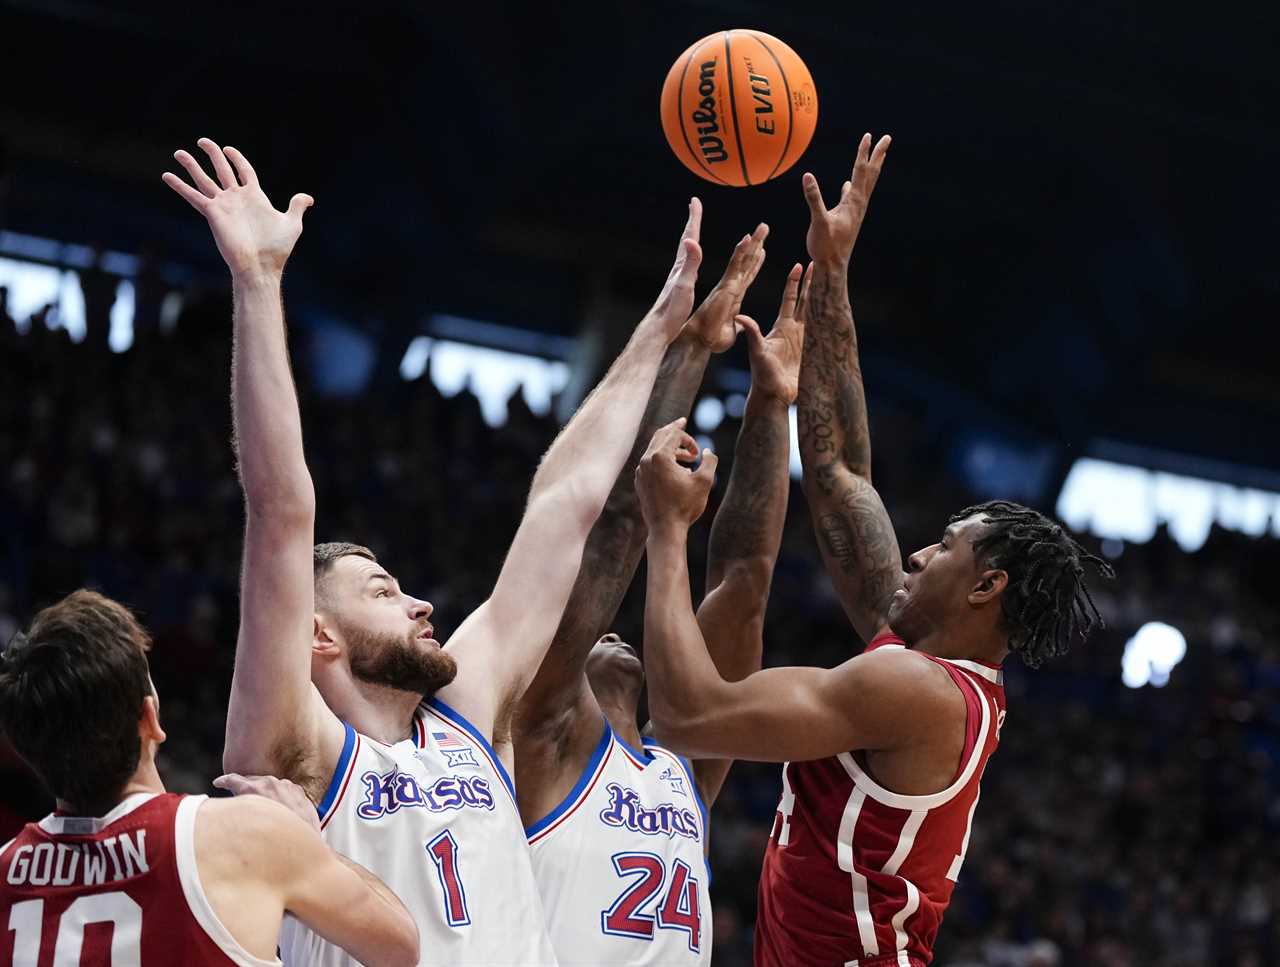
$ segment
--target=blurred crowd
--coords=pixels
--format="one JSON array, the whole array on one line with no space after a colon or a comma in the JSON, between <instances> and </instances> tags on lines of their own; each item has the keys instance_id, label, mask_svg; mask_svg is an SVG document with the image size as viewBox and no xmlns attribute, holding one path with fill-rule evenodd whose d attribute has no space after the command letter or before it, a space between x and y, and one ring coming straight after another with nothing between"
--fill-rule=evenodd
<instances>
[{"instance_id":1,"label":"blurred crowd","mask_svg":"<svg viewBox=\"0 0 1280 967\"><path fill-rule=\"evenodd\" d=\"M967 859L936 948L939 967L1187 967L1222 964L1255 967L1280 964L1280 616L1268 579L1280 573L1280 542L1215 531L1201 551L1187 555L1162 533L1148 544L1124 546L1115 557L1119 579L1093 589L1109 628L1059 663L1034 672L1008 662L1009 713L1000 750L988 770ZM24 334L0 311L0 640L5 640L39 608L80 585L92 586L133 606L155 636L152 665L168 735L160 765L174 791L207 791L219 765L235 638L242 505L229 446L229 300L212 292L190 301L172 332L147 329L126 353L112 354L99 339L77 344L36 318ZM406 589L433 602L441 639L487 595L520 515L529 477L557 427L513 396L506 425L491 429L469 390L446 399L429 377L379 385L355 399L324 399L297 365L309 462L318 497L317 540L353 540L371 546ZM749 964L757 875L779 792L778 767L739 763L712 813L716 964ZM765 642L767 664L834 664L861 648L829 589L813 539L802 494L795 488L770 603ZM907 551L934 541L951 512L981 497L946 475L918 417L872 400L878 481ZM1119 675L1125 641L1150 619L1181 628L1189 651L1165 688L1126 689ZM9 750L0 748L0 842L50 806L44 793ZM635 582L615 630L641 647L642 581ZM731 458L737 423L729 418L712 435L721 456ZM691 540L695 558L704 551L713 505Z\"/></svg>"}]
</instances>

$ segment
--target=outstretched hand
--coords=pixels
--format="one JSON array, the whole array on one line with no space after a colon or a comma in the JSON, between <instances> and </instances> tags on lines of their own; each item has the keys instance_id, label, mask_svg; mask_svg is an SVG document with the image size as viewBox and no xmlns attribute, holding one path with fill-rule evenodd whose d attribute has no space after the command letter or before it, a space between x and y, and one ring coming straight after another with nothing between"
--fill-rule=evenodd
<instances>
[{"instance_id":1,"label":"outstretched hand","mask_svg":"<svg viewBox=\"0 0 1280 967\"><path fill-rule=\"evenodd\" d=\"M687 529L704 511L714 481L718 458L709 450L703 450L701 464L695 472L688 466L698 459L699 452L696 441L684 431L685 417L659 428L636 469L636 487L643 515L651 533L659 529L659 525L678 524Z\"/></svg>"},{"instance_id":2,"label":"outstretched hand","mask_svg":"<svg viewBox=\"0 0 1280 967\"><path fill-rule=\"evenodd\" d=\"M799 374L803 348L808 292L812 274L812 262L806 272L798 262L788 275L778 316L767 336L762 333L758 324L749 316L737 315L736 322L747 335L753 389L778 399L788 406L794 402L798 394Z\"/></svg>"},{"instance_id":3,"label":"outstretched hand","mask_svg":"<svg viewBox=\"0 0 1280 967\"><path fill-rule=\"evenodd\" d=\"M850 257L891 142L890 135L882 136L872 149L872 136L868 133L861 138L850 180L844 183L838 204L829 210L825 206L817 180L811 173L805 173L802 180L804 195L810 210L811 220L806 240L810 259L821 262L847 262Z\"/></svg>"},{"instance_id":4,"label":"outstretched hand","mask_svg":"<svg viewBox=\"0 0 1280 967\"><path fill-rule=\"evenodd\" d=\"M173 155L191 177L192 185L170 172L163 173L162 180L204 216L209 224L219 251L233 274L281 273L302 230L303 213L315 202L308 194L294 194L286 212L277 211L261 189L255 171L244 156L234 147L221 148L206 137L197 142L208 156L217 179L211 178L191 154L181 149Z\"/></svg>"},{"instance_id":5,"label":"outstretched hand","mask_svg":"<svg viewBox=\"0 0 1280 967\"><path fill-rule=\"evenodd\" d=\"M721 353L731 348L736 339L735 320L747 291L757 276L765 260L764 242L769 232L768 224L760 223L752 234L743 237L736 245L722 277L688 321L687 326L712 353Z\"/></svg>"},{"instance_id":6,"label":"outstretched hand","mask_svg":"<svg viewBox=\"0 0 1280 967\"><path fill-rule=\"evenodd\" d=\"M669 342L675 339L688 319L693 306L694 290L699 267L702 260L702 251L699 243L702 209L700 200L695 197L690 200L688 217L670 273L649 315L659 323Z\"/></svg>"}]
</instances>

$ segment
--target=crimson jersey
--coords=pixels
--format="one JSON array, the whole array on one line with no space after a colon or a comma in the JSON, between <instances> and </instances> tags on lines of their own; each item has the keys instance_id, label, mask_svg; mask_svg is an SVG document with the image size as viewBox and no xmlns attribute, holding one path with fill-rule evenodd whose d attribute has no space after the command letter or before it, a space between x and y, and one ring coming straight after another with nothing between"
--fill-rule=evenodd
<instances>
[{"instance_id":1,"label":"crimson jersey","mask_svg":"<svg viewBox=\"0 0 1280 967\"><path fill-rule=\"evenodd\" d=\"M883 788L863 769L852 751L813 761L784 763L782 796L768 844L760 882L754 962L761 967L891 967L921 967L932 960L932 946L966 853L983 770L997 745L1006 705L1000 669L977 662L927 657L943 666L964 695L967 707L965 745L957 775L949 788L931 795L904 796ZM904 648L903 640L887 632L874 639L869 648Z\"/></svg>"},{"instance_id":2,"label":"crimson jersey","mask_svg":"<svg viewBox=\"0 0 1280 967\"><path fill-rule=\"evenodd\" d=\"M280 963L256 958L243 949L217 917L203 892L195 862L194 831L196 813L206 797L143 793L128 797L102 818L84 818L54 814L28 826L0 850L0 933L0 963L23 967L147 967L154 965L236 965L266 967Z\"/></svg>"}]
</instances>

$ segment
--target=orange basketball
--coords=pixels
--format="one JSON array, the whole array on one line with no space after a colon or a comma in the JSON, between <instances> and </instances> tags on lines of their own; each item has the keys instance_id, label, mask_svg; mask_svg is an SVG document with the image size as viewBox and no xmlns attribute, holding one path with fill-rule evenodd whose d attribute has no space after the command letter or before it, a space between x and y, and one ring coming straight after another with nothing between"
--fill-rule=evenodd
<instances>
[{"instance_id":1,"label":"orange basketball","mask_svg":"<svg viewBox=\"0 0 1280 967\"><path fill-rule=\"evenodd\" d=\"M714 183L738 187L759 184L786 172L806 150L814 133L818 111L816 90L810 72L796 53L783 42L761 31L738 29L711 34L692 45L674 63L663 86L660 114L666 138L679 160L697 175Z\"/></svg>"}]
</instances>

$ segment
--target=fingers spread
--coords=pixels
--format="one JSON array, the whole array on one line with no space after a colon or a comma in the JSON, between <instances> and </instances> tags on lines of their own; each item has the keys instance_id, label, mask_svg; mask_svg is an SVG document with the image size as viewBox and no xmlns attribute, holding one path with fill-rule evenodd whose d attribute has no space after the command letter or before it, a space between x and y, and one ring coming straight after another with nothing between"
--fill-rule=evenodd
<instances>
[{"instance_id":1,"label":"fingers spread","mask_svg":"<svg viewBox=\"0 0 1280 967\"><path fill-rule=\"evenodd\" d=\"M871 136L869 132L864 134L860 140L856 154L854 167L851 180L856 181L856 177L859 170L866 166L870 156L871 144Z\"/></svg>"},{"instance_id":2,"label":"fingers spread","mask_svg":"<svg viewBox=\"0 0 1280 967\"><path fill-rule=\"evenodd\" d=\"M241 183L246 186L257 185L256 173L248 161L238 149L227 145L223 150L225 154L232 162Z\"/></svg>"},{"instance_id":3,"label":"fingers spread","mask_svg":"<svg viewBox=\"0 0 1280 967\"><path fill-rule=\"evenodd\" d=\"M223 188L230 189L238 186L235 176L222 150L218 145L207 138L200 138L197 143L206 153L209 157L219 181Z\"/></svg>"},{"instance_id":4,"label":"fingers spread","mask_svg":"<svg viewBox=\"0 0 1280 967\"><path fill-rule=\"evenodd\" d=\"M870 161L871 165L878 170L882 165L888 150L891 145L891 136L886 134L879 139L871 156Z\"/></svg>"},{"instance_id":5,"label":"fingers spread","mask_svg":"<svg viewBox=\"0 0 1280 967\"><path fill-rule=\"evenodd\" d=\"M198 211L203 213L208 197L193 188L177 176L169 172L165 172L161 175L163 182L185 199Z\"/></svg>"},{"instance_id":6,"label":"fingers spread","mask_svg":"<svg viewBox=\"0 0 1280 967\"><path fill-rule=\"evenodd\" d=\"M817 180L811 173L806 172L802 179L802 185L804 196L810 210L811 216L815 218L824 217L827 213Z\"/></svg>"},{"instance_id":7,"label":"fingers spread","mask_svg":"<svg viewBox=\"0 0 1280 967\"><path fill-rule=\"evenodd\" d=\"M803 322L807 318L809 307L809 293L815 264L811 261L805 269L797 303L796 318Z\"/></svg>"},{"instance_id":8,"label":"fingers spread","mask_svg":"<svg viewBox=\"0 0 1280 967\"><path fill-rule=\"evenodd\" d=\"M219 191L219 187L206 173L192 155L181 149L175 152L174 157L188 173L197 188L207 197L215 197Z\"/></svg>"}]
</instances>

